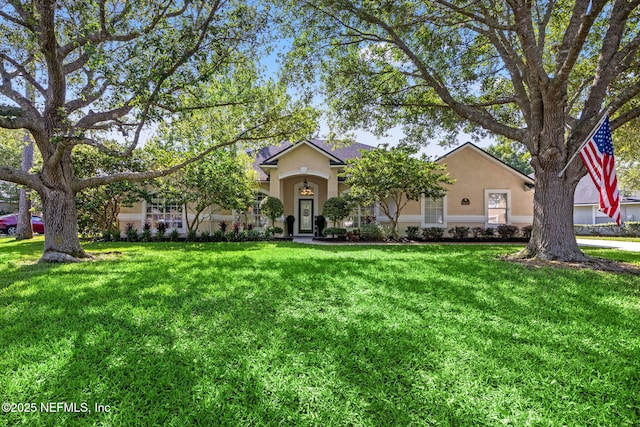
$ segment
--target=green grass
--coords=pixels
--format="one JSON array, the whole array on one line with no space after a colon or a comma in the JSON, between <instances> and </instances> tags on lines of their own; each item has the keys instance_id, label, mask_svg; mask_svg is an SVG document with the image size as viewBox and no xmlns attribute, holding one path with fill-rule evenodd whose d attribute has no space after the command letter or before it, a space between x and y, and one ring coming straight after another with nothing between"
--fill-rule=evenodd
<instances>
[{"instance_id":1,"label":"green grass","mask_svg":"<svg viewBox=\"0 0 640 427\"><path fill-rule=\"evenodd\" d=\"M629 275L566 269L532 269L499 260L497 256L515 251L513 246L460 245L364 246L301 245L290 243L222 244L90 244L87 250L103 254L104 261L71 265L35 265L43 240L19 243L5 238L0 243L0 391L3 402L37 403L37 413L0 413L0 426L79 425L150 426L222 425L413 426L437 425L630 426L640 423L640 278ZM110 405L109 413L40 412L40 404L49 402L86 403L92 411L95 404ZM638 254L602 249L584 249L590 254L640 264Z\"/></svg>"}]
</instances>

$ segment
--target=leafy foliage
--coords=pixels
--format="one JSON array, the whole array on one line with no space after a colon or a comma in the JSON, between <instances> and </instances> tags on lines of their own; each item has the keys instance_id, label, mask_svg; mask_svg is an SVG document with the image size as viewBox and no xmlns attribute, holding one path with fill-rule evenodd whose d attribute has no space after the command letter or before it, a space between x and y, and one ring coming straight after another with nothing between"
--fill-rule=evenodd
<instances>
[{"instance_id":1,"label":"leafy foliage","mask_svg":"<svg viewBox=\"0 0 640 427\"><path fill-rule=\"evenodd\" d=\"M22 152L24 145L24 132L14 130L4 129L0 127L0 167L4 166L20 170L21 166ZM20 186L14 183L0 180L0 202L8 205L10 212L18 212L18 205ZM38 154L34 160L36 165L41 165L41 156ZM35 193L30 197L34 200Z\"/></svg>"},{"instance_id":2,"label":"leafy foliage","mask_svg":"<svg viewBox=\"0 0 640 427\"><path fill-rule=\"evenodd\" d=\"M139 183L128 181L121 181L97 187L86 188L76 195L76 207L78 215L78 226L80 233L86 236L95 236L119 229L118 216L122 207L129 207L148 196L144 183ZM125 159L119 159L108 155L94 147L80 146L74 152L74 171L76 176L81 178L116 173L142 172L148 170L151 164L148 153L144 151L136 151L132 156Z\"/></svg>"},{"instance_id":3,"label":"leafy foliage","mask_svg":"<svg viewBox=\"0 0 640 427\"><path fill-rule=\"evenodd\" d=\"M496 144L486 147L485 151L526 175L533 173L533 169L530 164L531 156L525 146L517 142L504 140Z\"/></svg>"},{"instance_id":4,"label":"leafy foliage","mask_svg":"<svg viewBox=\"0 0 640 427\"><path fill-rule=\"evenodd\" d=\"M616 131L613 135L616 159L616 167L619 180L619 186L623 193L631 193L640 191L640 160L639 156L640 150L640 127L637 120L628 123L624 126Z\"/></svg>"},{"instance_id":5,"label":"leafy foliage","mask_svg":"<svg viewBox=\"0 0 640 427\"><path fill-rule=\"evenodd\" d=\"M328 199L327 199L323 205L322 215L330 219L333 223L334 227L337 226L337 223L347 217L351 212L352 208L352 204L348 198L344 197L333 197Z\"/></svg>"},{"instance_id":6,"label":"leafy foliage","mask_svg":"<svg viewBox=\"0 0 640 427\"><path fill-rule=\"evenodd\" d=\"M272 225L274 227L276 218L280 217L284 212L284 207L282 201L276 197L268 196L263 199L260 204L260 208L262 213L270 219Z\"/></svg>"},{"instance_id":7,"label":"leafy foliage","mask_svg":"<svg viewBox=\"0 0 640 427\"><path fill-rule=\"evenodd\" d=\"M572 200L575 184L586 172L580 161L573 163L559 174L603 115L610 114L613 131L640 116L640 27L638 23L639 3L615 0L598 2L576 1L539 1L517 2L485 0L473 1L452 0L385 2L339 0L321 0L303 3L286 1L297 20L292 20L290 36L295 37L295 47L289 56L291 81L308 83L307 88L314 89L318 80L329 103L332 128L339 133L363 127L381 136L391 129L401 127L406 136L404 142L420 145L436 140L450 145L464 132L478 138L491 134L526 146L536 177L533 236L521 256L570 261L585 259L573 238ZM320 67L316 62L319 56L327 58Z\"/></svg>"},{"instance_id":8,"label":"leafy foliage","mask_svg":"<svg viewBox=\"0 0 640 427\"><path fill-rule=\"evenodd\" d=\"M519 231L519 227L512 225L504 224L500 224L497 228L497 232L500 237L504 239L507 239L515 237L518 233Z\"/></svg>"},{"instance_id":9,"label":"leafy foliage","mask_svg":"<svg viewBox=\"0 0 640 427\"><path fill-rule=\"evenodd\" d=\"M245 153L234 148L227 148L217 150L200 161L190 165L170 176L156 181L155 186L160 193L167 197L180 203L187 214L187 227L189 231L197 229L200 223L220 209L244 211L253 199L256 188L256 182L254 172L251 166L251 160ZM178 158L181 153L175 153Z\"/></svg>"},{"instance_id":10,"label":"leafy foliage","mask_svg":"<svg viewBox=\"0 0 640 427\"><path fill-rule=\"evenodd\" d=\"M361 204L366 205L377 203L386 216L391 220L393 237L398 238L397 223L402 210L410 200L419 201L422 196L436 198L443 197L445 193L445 185L452 183L446 172L446 166L440 166L423 155L420 159L414 156L418 150L407 146L389 147L385 145L372 150L361 150L361 157L348 160L347 166L342 174L346 179L345 183L351 187L350 196L353 200Z\"/></svg>"},{"instance_id":11,"label":"leafy foliage","mask_svg":"<svg viewBox=\"0 0 640 427\"><path fill-rule=\"evenodd\" d=\"M28 130L44 159L38 173L25 173L13 167L0 167L0 179L28 186L41 195L45 217L48 213L57 220L48 222L43 260L60 260L87 257L78 242L74 195L86 189L122 181L140 181L168 175L223 147L232 147L243 141L252 143L280 141L288 137L306 137L315 127L313 111L301 104L293 102L282 84L264 79L257 62L271 44L271 6L238 0L219 2L197 1L160 3L135 0L117 4L104 0L85 2L42 2L28 3L0 0L0 33L7 36L0 39L2 83L0 87L0 128ZM191 124L192 144L184 150L180 163L172 162L167 153L147 170L76 175L75 154L83 145L93 147L117 160L132 156L141 146L150 124L169 122L178 126L191 116L202 119L202 111L215 111L206 117L213 132L202 132L202 127ZM110 131L119 135L115 144L103 143ZM24 95L15 89L23 87L34 96Z\"/></svg>"},{"instance_id":12,"label":"leafy foliage","mask_svg":"<svg viewBox=\"0 0 640 427\"><path fill-rule=\"evenodd\" d=\"M462 240L467 238L469 234L470 230L470 228L466 226L456 226L448 230L449 234L451 234L455 239L459 239Z\"/></svg>"}]
</instances>

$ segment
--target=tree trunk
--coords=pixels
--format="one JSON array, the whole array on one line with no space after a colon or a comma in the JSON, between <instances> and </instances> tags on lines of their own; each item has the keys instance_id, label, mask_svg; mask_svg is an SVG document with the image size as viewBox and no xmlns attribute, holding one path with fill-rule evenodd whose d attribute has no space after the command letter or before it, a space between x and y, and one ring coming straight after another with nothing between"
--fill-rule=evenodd
<instances>
[{"instance_id":1,"label":"tree trunk","mask_svg":"<svg viewBox=\"0 0 640 427\"><path fill-rule=\"evenodd\" d=\"M21 187L19 195L19 204L18 217L16 227L16 240L33 239L33 233L31 215L31 200L27 189ZM21 168L23 172L27 172L33 167L34 145L28 133L25 133L24 139L25 145L23 148Z\"/></svg>"},{"instance_id":2,"label":"tree trunk","mask_svg":"<svg viewBox=\"0 0 640 427\"><path fill-rule=\"evenodd\" d=\"M80 244L78 236L77 215L74 192L70 189L59 188L55 189L50 188L46 188L40 195L42 199L44 213L45 227L45 244L43 254L38 262L74 262L80 259L90 257L83 249Z\"/></svg>"},{"instance_id":3,"label":"tree trunk","mask_svg":"<svg viewBox=\"0 0 640 427\"><path fill-rule=\"evenodd\" d=\"M544 171L536 169L536 177L534 201L534 216L532 236L526 248L517 255L523 258L537 258L547 260L555 260L567 262L580 262L588 259L580 250L576 242L573 223L573 208L574 196L577 180L557 176L557 172L553 169Z\"/></svg>"}]
</instances>

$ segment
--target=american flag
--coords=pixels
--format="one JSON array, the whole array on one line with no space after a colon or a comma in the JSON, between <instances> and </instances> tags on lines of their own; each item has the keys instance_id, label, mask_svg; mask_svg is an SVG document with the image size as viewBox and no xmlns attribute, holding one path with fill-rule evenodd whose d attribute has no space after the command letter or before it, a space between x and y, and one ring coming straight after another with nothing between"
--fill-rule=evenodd
<instances>
[{"instance_id":1,"label":"american flag","mask_svg":"<svg viewBox=\"0 0 640 427\"><path fill-rule=\"evenodd\" d=\"M599 210L603 212L613 219L619 226L621 223L620 198L616 173L615 168L615 160L610 126L608 117L606 116L589 138L583 143L583 147L579 153L585 166L595 185L599 192Z\"/></svg>"}]
</instances>

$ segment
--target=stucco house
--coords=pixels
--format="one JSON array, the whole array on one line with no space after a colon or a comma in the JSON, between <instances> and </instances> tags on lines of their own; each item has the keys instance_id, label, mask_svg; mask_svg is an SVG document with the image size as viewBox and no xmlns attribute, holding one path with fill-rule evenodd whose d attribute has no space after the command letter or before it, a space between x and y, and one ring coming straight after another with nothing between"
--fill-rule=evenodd
<instances>
[{"instance_id":1,"label":"stucco house","mask_svg":"<svg viewBox=\"0 0 640 427\"><path fill-rule=\"evenodd\" d=\"M599 205L599 194L595 185L589 175L585 175L579 182L576 188L574 200L574 224L587 225L609 223L613 223L612 219L602 212L598 211ZM636 192L622 196L620 209L622 222L633 221L640 221L640 192Z\"/></svg>"},{"instance_id":2,"label":"stucco house","mask_svg":"<svg viewBox=\"0 0 640 427\"><path fill-rule=\"evenodd\" d=\"M439 163L446 164L448 173L456 182L448 187L447 195L441 199L424 199L410 203L403 209L399 222L399 233L403 235L407 226L451 228L460 225L472 227L490 227L502 224L512 224L520 227L531 224L533 220L533 193L534 181L471 143L466 143L438 159ZM375 147L358 143L340 148L333 148L322 140L311 139L295 144L285 143L281 145L267 147L255 153L254 167L259 177L259 188L254 203L243 213L228 211L212 208L198 231L217 231L219 221L251 223L258 227L264 227L268 222L260 211L260 201L268 195L281 199L284 205L283 219L289 215L294 216L294 235L314 235L314 218L322 213L322 206L328 198L348 194L349 188L338 175L345 167L348 159L360 156L360 150L369 150ZM182 207L165 199L160 194L150 200L138 203L130 208L123 208L119 216L122 231L129 222L139 229L147 221L153 224L161 220L182 233L186 232L185 215ZM357 228L369 217L381 223L388 223L388 218L375 206L357 206L342 225L347 228Z\"/></svg>"}]
</instances>

